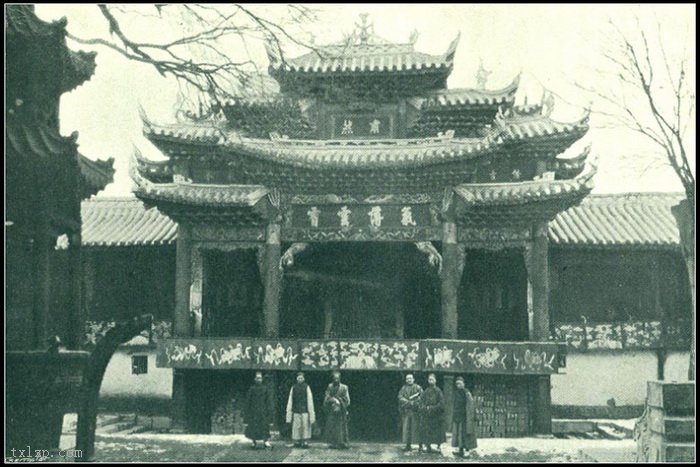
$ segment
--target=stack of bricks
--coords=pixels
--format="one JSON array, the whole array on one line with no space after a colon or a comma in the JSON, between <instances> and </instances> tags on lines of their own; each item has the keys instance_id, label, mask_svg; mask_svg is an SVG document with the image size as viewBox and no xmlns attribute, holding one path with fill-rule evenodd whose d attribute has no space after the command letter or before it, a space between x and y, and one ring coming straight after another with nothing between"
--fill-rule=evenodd
<instances>
[{"instance_id":1,"label":"stack of bricks","mask_svg":"<svg viewBox=\"0 0 700 467\"><path fill-rule=\"evenodd\" d=\"M242 413L237 400L233 400L233 403L229 400L218 405L213 412L211 416L211 434L240 434L244 433L245 427Z\"/></svg>"},{"instance_id":2,"label":"stack of bricks","mask_svg":"<svg viewBox=\"0 0 700 467\"><path fill-rule=\"evenodd\" d=\"M474 387L473 394L476 404L477 436L482 438L493 437L517 437L527 435L529 431L528 387L525 378L513 378L494 376L479 378Z\"/></svg>"}]
</instances>

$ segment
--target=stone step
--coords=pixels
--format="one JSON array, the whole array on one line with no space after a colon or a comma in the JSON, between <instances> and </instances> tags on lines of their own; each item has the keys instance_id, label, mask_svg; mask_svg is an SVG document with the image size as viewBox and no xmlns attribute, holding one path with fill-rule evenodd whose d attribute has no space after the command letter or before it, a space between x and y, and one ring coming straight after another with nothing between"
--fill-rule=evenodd
<instances>
[{"instance_id":1,"label":"stone step","mask_svg":"<svg viewBox=\"0 0 700 467\"><path fill-rule=\"evenodd\" d=\"M695 418L686 416L669 416L662 408L654 407L649 407L648 412L649 428L652 432L664 435L671 441L689 441L694 439L695 431Z\"/></svg>"},{"instance_id":2,"label":"stone step","mask_svg":"<svg viewBox=\"0 0 700 467\"><path fill-rule=\"evenodd\" d=\"M647 384L647 401L649 407L661 409L669 416L693 416L695 405L695 384L691 382L687 383L680 383L660 381L649 381Z\"/></svg>"},{"instance_id":3,"label":"stone step","mask_svg":"<svg viewBox=\"0 0 700 467\"><path fill-rule=\"evenodd\" d=\"M119 422L115 423L105 426L99 428L98 431L104 434L111 434L118 433L130 430L135 426L132 420L128 422Z\"/></svg>"},{"instance_id":4,"label":"stone step","mask_svg":"<svg viewBox=\"0 0 700 467\"><path fill-rule=\"evenodd\" d=\"M96 424L98 429L102 427L105 427L121 422L121 418L117 415L98 415Z\"/></svg>"},{"instance_id":5,"label":"stone step","mask_svg":"<svg viewBox=\"0 0 700 467\"><path fill-rule=\"evenodd\" d=\"M559 434L582 433L588 433L596 431L596 423L592 421L575 419L570 420L564 419L552 419L552 434Z\"/></svg>"}]
</instances>

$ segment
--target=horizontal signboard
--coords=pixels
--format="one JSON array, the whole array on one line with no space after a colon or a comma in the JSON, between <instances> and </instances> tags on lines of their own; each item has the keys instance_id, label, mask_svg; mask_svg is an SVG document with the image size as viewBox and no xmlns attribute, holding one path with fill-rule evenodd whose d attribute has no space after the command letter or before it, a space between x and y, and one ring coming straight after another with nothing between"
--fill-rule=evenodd
<instances>
[{"instance_id":1,"label":"horizontal signboard","mask_svg":"<svg viewBox=\"0 0 700 467\"><path fill-rule=\"evenodd\" d=\"M171 368L210 369L326 370L339 369L349 370L414 371L433 371L457 373L530 374L554 374L565 365L565 347L558 343L517 342L495 342L452 340L438 340L336 339L299 340L289 339L237 338L179 338L163 340L158 345L157 366Z\"/></svg>"}]
</instances>

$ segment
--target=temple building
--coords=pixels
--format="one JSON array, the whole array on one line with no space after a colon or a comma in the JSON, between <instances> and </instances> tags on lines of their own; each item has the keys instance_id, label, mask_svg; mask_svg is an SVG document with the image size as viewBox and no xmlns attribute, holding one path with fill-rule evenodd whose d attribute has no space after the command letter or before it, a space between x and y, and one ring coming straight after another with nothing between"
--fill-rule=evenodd
<instances>
[{"instance_id":1,"label":"temple building","mask_svg":"<svg viewBox=\"0 0 700 467\"><path fill-rule=\"evenodd\" d=\"M552 293L549 243L553 236L575 235L566 221L553 234L549 222L565 210L575 208L591 190L595 166L588 161L589 148L576 144L588 131L588 115L569 123L551 119L552 101L527 106L515 105L518 77L503 89L447 89L446 81L453 69L458 36L440 56L418 52L413 43L392 43L374 35L365 21L344 41L286 60L278 49L269 46L269 75L279 83L278 95L237 100L214 106L209 117L174 125L161 125L144 118L144 135L168 157L166 161L153 161L136 154L132 168L136 197L177 225L175 250L173 336L158 343L158 366L173 368L173 423L186 432L211 432L213 413L224 412L250 383L253 369L265 369L282 405L296 369L305 371L319 398L330 369L341 369L352 393L351 432L384 439L396 436L398 413L394 403L405 372L436 372L449 398L455 374L465 375L479 405L480 433L517 436L551 432L551 386L566 366L566 344L549 318L552 299L575 308L571 300ZM173 232L173 224L150 224L150 233ZM555 285L568 284L570 271L562 270Z\"/></svg>"},{"instance_id":2,"label":"temple building","mask_svg":"<svg viewBox=\"0 0 700 467\"><path fill-rule=\"evenodd\" d=\"M95 52L72 51L66 44L66 18L50 23L36 17L33 5L8 5L5 9L6 65L5 135L6 191L5 230L6 238L6 298L5 319L7 391L7 449L29 445L50 448L58 447L63 411L76 409L81 381L81 372L87 356L85 352L73 352L81 346L85 318L80 305L81 261L81 201L102 190L113 178L113 159L94 161L78 152L77 131L66 137L60 133L59 118L60 97L90 79L95 69ZM70 352L57 352L59 342Z\"/></svg>"}]
</instances>

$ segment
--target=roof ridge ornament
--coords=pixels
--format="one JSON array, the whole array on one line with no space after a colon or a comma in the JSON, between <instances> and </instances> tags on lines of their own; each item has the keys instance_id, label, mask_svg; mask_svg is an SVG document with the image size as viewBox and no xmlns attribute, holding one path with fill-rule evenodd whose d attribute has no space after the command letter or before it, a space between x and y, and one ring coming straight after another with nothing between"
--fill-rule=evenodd
<instances>
[{"instance_id":1,"label":"roof ridge ornament","mask_svg":"<svg viewBox=\"0 0 700 467\"><path fill-rule=\"evenodd\" d=\"M488 79L489 75L493 72L486 69L483 64L483 60L480 56L479 61L479 68L477 69L476 76L477 88L481 90L486 90L486 86Z\"/></svg>"},{"instance_id":2,"label":"roof ridge ornament","mask_svg":"<svg viewBox=\"0 0 700 467\"><path fill-rule=\"evenodd\" d=\"M356 36L359 40L359 43L363 45L369 44L369 40L374 34L374 27L373 23L368 23L367 20L369 14L365 12L359 15L361 24L355 23L356 31L357 31Z\"/></svg>"},{"instance_id":3,"label":"roof ridge ornament","mask_svg":"<svg viewBox=\"0 0 700 467\"><path fill-rule=\"evenodd\" d=\"M553 95L550 91L546 90L543 96L541 107L542 107L542 115L546 117L550 117L553 111L555 104L555 100Z\"/></svg>"},{"instance_id":4,"label":"roof ridge ornament","mask_svg":"<svg viewBox=\"0 0 700 467\"><path fill-rule=\"evenodd\" d=\"M418 30L415 28L414 28L411 33L409 37L409 43L413 46L416 42L420 34Z\"/></svg>"},{"instance_id":5,"label":"roof ridge ornament","mask_svg":"<svg viewBox=\"0 0 700 467\"><path fill-rule=\"evenodd\" d=\"M455 53L461 37L461 31L458 31L457 35L449 45L447 50L445 54L445 58L450 61L454 58Z\"/></svg>"}]
</instances>

